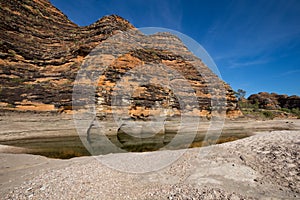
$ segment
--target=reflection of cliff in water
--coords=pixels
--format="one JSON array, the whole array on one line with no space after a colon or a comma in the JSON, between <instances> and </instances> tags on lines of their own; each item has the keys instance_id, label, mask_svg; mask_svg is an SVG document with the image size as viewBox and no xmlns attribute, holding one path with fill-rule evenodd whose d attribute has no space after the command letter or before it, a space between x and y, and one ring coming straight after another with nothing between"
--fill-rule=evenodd
<instances>
[{"instance_id":1,"label":"reflection of cliff in water","mask_svg":"<svg viewBox=\"0 0 300 200\"><path fill-rule=\"evenodd\" d=\"M91 130L91 146L93 155L102 155L111 153L134 152L138 152L155 151L160 149L164 149L167 144L168 146L176 135L176 132L170 132L166 131L165 134L159 134L146 138L139 139L127 134L121 133L117 135L111 135L105 136L101 134L97 134L95 130ZM90 156L91 154L85 147L78 136L73 136L69 137L36 138L6 141L0 142L1 144L27 148L26 153L40 155L52 158L68 159L73 157ZM224 132L218 140L217 143L221 143L231 141L250 136L247 132L240 130L231 130L231 132ZM186 144L182 140L182 144L177 144L168 148L170 149L180 149L188 147L200 147L212 141L203 142L205 133L197 135L192 143ZM111 142L111 145L107 146L107 140Z\"/></svg>"},{"instance_id":2,"label":"reflection of cliff in water","mask_svg":"<svg viewBox=\"0 0 300 200\"><path fill-rule=\"evenodd\" d=\"M119 128L117 132L117 137L118 141L121 145L122 149L124 149L128 151L135 151L139 152L146 151L153 151L158 150L163 147L170 142L166 136L166 130L165 132L164 122L162 123L156 123L138 122L134 122L136 123L122 124Z\"/></svg>"},{"instance_id":3,"label":"reflection of cliff in water","mask_svg":"<svg viewBox=\"0 0 300 200\"><path fill-rule=\"evenodd\" d=\"M162 123L156 122L135 121L124 123L117 129L115 134L107 135L99 134L100 129L96 127L92 128L90 134L90 150L93 155L122 152L141 152L163 150L171 150L207 146L213 144L237 140L251 135L250 133L245 130L234 129L228 130L224 130L219 138L211 137L207 137L207 129L198 130L196 134L192 132L194 128L189 124L183 127L184 132L178 128L180 127L169 124L163 121Z\"/></svg>"}]
</instances>

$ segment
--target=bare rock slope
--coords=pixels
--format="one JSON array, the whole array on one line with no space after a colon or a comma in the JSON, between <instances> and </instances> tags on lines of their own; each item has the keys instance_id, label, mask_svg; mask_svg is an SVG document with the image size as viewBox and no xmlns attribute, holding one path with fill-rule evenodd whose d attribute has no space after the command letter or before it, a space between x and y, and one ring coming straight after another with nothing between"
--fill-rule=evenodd
<instances>
[{"instance_id":1,"label":"bare rock slope","mask_svg":"<svg viewBox=\"0 0 300 200\"><path fill-rule=\"evenodd\" d=\"M257 103L260 108L268 109L272 109L274 110L282 108L293 109L299 109L300 107L300 97L295 95L290 96L286 95L282 95L274 93L261 92L257 94L253 94L248 97L248 101L253 104Z\"/></svg>"},{"instance_id":2,"label":"bare rock slope","mask_svg":"<svg viewBox=\"0 0 300 200\"><path fill-rule=\"evenodd\" d=\"M5 109L14 110L58 111L72 110L72 91L75 78L85 57L98 45L103 43L113 36L121 32L135 29L128 21L116 15L106 16L89 26L81 27L73 23L47 0L36 0L32 1L22 0L13 0L9 1L1 0L0 15L2 22L0 26L0 75L1 79L0 106ZM224 97L219 96L216 98L225 98L227 114L231 117L242 115L237 106L237 101L230 86L220 80L205 64L201 63L201 74L195 71L195 63L202 62L191 54L179 39L169 34L154 35L151 39L144 39L144 44L154 41L155 44L165 44L165 48L154 49L144 45L139 49L132 49L123 55L119 55L111 65L98 85L99 105L104 107L104 113L111 113L104 105L110 105L110 99L119 76L139 65L156 64L164 64L183 75L195 91L199 104L199 110L191 110L195 115L211 116L212 97L208 88L218 91L222 86L225 91ZM151 115L151 108L159 101L163 106L172 108L175 114L181 114L177 112L179 105L177 99L172 97L172 91L153 84L139 87L131 100L130 115L136 118L144 118ZM171 99L171 104L165 104L161 99L167 99ZM179 53L188 52L190 60ZM107 46L113 49L112 44L108 42ZM137 31L137 37L141 37L141 33ZM169 51L177 47L175 53ZM201 75L205 75L208 79L204 79Z\"/></svg>"}]
</instances>

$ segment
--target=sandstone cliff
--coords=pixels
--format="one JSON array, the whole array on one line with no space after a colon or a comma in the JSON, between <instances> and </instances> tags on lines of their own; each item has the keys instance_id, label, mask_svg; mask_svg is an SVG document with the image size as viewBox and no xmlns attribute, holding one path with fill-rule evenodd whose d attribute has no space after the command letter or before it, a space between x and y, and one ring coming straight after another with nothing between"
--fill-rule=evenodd
<instances>
[{"instance_id":1,"label":"sandstone cliff","mask_svg":"<svg viewBox=\"0 0 300 200\"><path fill-rule=\"evenodd\" d=\"M60 111L72 110L72 95L74 81L82 63L87 55L99 44L104 44L108 49L113 47L109 39L123 31L134 30L133 25L117 15L105 16L90 26L80 27L73 23L47 0L12 0L8 1L0 0L1 5L0 44L0 105L2 109L17 110ZM133 31L134 36L142 40L141 49L128 49L124 55L114 56L114 61L97 84L97 92L96 99L98 112L111 113L111 95L115 92L114 88L122 75L139 65L148 65L152 64L165 65L181 73L193 88L196 94L199 105L199 110L191 110L192 115L211 116L212 98L222 87L225 88L226 111L229 117L241 116L241 113L237 107L237 101L230 86L223 82L204 65L201 61L191 54L178 38L169 34L157 34L147 39L138 31ZM180 114L178 101L170 89L162 87L158 84L139 85L131 98L130 115L136 118L145 118L156 113L154 106L158 102L164 108L170 108L174 115ZM201 74L195 70L196 64L201 70ZM157 48L148 47L149 42ZM158 75L149 71L149 76ZM183 96L189 96L188 91L184 92ZM121 48L128 48L124 44Z\"/></svg>"},{"instance_id":2,"label":"sandstone cliff","mask_svg":"<svg viewBox=\"0 0 300 200\"><path fill-rule=\"evenodd\" d=\"M72 88L72 84L84 57L96 46L111 35L117 30L126 30L134 27L126 21L118 16L110 16L104 17L92 25L85 27L80 27L73 23L63 14L46 0L30 1L25 1L13 0L9 1L1 0L0 15L1 19L0 30L0 62L1 90L0 97L2 105L15 109L26 110L53 110L71 106Z\"/></svg>"},{"instance_id":3,"label":"sandstone cliff","mask_svg":"<svg viewBox=\"0 0 300 200\"><path fill-rule=\"evenodd\" d=\"M286 95L282 95L274 93L261 92L257 94L253 94L248 97L248 101L253 104L257 103L260 108L274 110L282 108L292 109L295 108L300 108L300 97L295 95L290 96Z\"/></svg>"}]
</instances>

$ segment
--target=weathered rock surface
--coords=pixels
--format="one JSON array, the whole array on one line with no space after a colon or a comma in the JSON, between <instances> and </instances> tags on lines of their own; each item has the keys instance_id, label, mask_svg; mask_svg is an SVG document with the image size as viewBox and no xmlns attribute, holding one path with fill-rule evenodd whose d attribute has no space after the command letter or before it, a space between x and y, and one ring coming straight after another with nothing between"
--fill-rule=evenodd
<instances>
[{"instance_id":1,"label":"weathered rock surface","mask_svg":"<svg viewBox=\"0 0 300 200\"><path fill-rule=\"evenodd\" d=\"M300 108L300 97L295 95L290 96L286 95L282 95L274 93L261 92L257 94L253 94L248 97L248 101L253 104L258 103L259 107L265 109L269 109L274 110L282 108L286 108L291 109L296 108Z\"/></svg>"},{"instance_id":2,"label":"weathered rock surface","mask_svg":"<svg viewBox=\"0 0 300 200\"><path fill-rule=\"evenodd\" d=\"M97 45L102 44L106 41L107 48L113 48L112 43L107 40L123 31L134 30L133 25L117 15L105 16L90 26L80 27L73 23L47 0L37 0L33 1L21 0L15 0L7 1L1 0L0 15L2 23L0 25L0 83L1 87L0 98L0 106L5 109L16 110L55 111L66 111L72 109L72 96L74 80L84 59ZM112 95L116 92L114 88L121 75L140 65L164 65L176 70L185 78L195 91L200 108L196 110L191 109L190 114L211 117L212 111L213 97L220 98L225 98L227 116L233 117L242 115L237 106L237 101L230 86L223 82L214 74L198 59L190 53L178 38L169 34L157 34L147 39L140 32L136 31L136 37L142 39L142 49L131 49L122 55L114 56L115 60L105 73L103 78L99 82L96 96L99 109L106 114L111 112L110 104ZM164 109L171 109L171 115L180 115L179 103L170 89L154 84L138 86L130 100L131 104L129 111L130 116L137 119L144 119L159 112L153 107L158 104ZM153 42L158 48L151 48L146 45ZM201 68L201 74L195 70L196 65ZM219 94L222 87L225 92L224 97ZM149 71L149 76L156 76L155 72ZM186 91L182 96L188 96L190 92ZM179 80L176 84L180 86L181 82ZM188 104L184 107L189 109Z\"/></svg>"},{"instance_id":3,"label":"weathered rock surface","mask_svg":"<svg viewBox=\"0 0 300 200\"><path fill-rule=\"evenodd\" d=\"M32 1L21 1L17 0L7 1L1 0L1 10L0 14L1 18L0 32L1 42L0 41L1 90L0 97L3 105L19 110L54 110L65 107L71 107L72 84L80 67L83 57L87 55L90 51L102 41L114 33L115 30L126 30L134 27L125 20L117 16L110 16L104 17L92 25L85 27L80 27L73 23L63 14L46 0Z\"/></svg>"}]
</instances>

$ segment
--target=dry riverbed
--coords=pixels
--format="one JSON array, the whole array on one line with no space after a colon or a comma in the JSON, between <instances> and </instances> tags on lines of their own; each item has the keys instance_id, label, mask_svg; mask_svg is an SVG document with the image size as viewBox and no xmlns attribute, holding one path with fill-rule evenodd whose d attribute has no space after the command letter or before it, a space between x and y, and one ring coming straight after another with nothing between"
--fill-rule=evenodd
<instances>
[{"instance_id":1,"label":"dry riverbed","mask_svg":"<svg viewBox=\"0 0 300 200\"><path fill-rule=\"evenodd\" d=\"M236 130L253 132L253 136L231 142L203 148L188 149L179 159L162 169L151 172L138 174L119 171L108 166L104 161L109 160L120 160L124 159L128 162L138 165L140 161L132 158L130 153L101 155L94 157L80 157L67 160L51 159L42 156L23 154L22 148L0 146L0 193L1 199L271 199L300 199L300 193L300 130L300 120L281 120L263 121L229 120L225 122L224 130ZM23 138L58 136L62 133L66 135L77 135L71 116L65 115L46 114L42 115L20 114L14 114L0 115L1 130L0 135L0 141ZM183 150L155 152L156 161L166 156L181 153ZM152 153L141 153L137 155L149 155Z\"/></svg>"}]
</instances>

